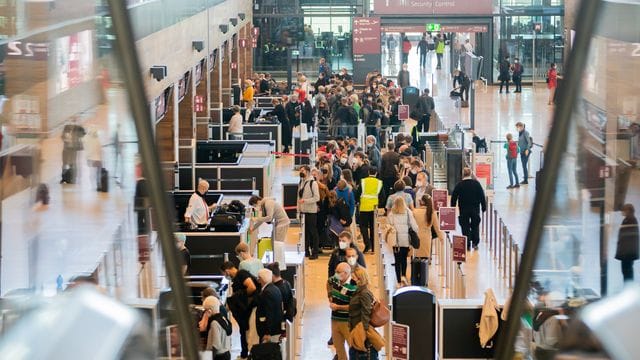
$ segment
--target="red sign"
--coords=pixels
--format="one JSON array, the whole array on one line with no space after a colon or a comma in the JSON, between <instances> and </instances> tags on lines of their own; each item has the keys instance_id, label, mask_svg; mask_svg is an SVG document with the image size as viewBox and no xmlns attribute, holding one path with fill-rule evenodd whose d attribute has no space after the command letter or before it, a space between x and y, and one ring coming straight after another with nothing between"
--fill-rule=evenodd
<instances>
[{"instance_id":1,"label":"red sign","mask_svg":"<svg viewBox=\"0 0 640 360\"><path fill-rule=\"evenodd\" d=\"M453 247L452 256L454 262L466 262L467 242L467 237L462 235L453 235Z\"/></svg>"},{"instance_id":2,"label":"red sign","mask_svg":"<svg viewBox=\"0 0 640 360\"><path fill-rule=\"evenodd\" d=\"M398 116L399 120L408 120L410 115L409 114L409 105L399 105L398 108Z\"/></svg>"},{"instance_id":3,"label":"red sign","mask_svg":"<svg viewBox=\"0 0 640 360\"><path fill-rule=\"evenodd\" d=\"M232 62L231 64L231 68L232 70L236 70L238 68L238 64L236 62Z\"/></svg>"},{"instance_id":4,"label":"red sign","mask_svg":"<svg viewBox=\"0 0 640 360\"><path fill-rule=\"evenodd\" d=\"M239 39L239 48L243 49L246 48L248 44L247 39L246 39L242 38L244 39Z\"/></svg>"},{"instance_id":5,"label":"red sign","mask_svg":"<svg viewBox=\"0 0 640 360\"><path fill-rule=\"evenodd\" d=\"M456 228L456 212L455 208L451 207L441 207L439 210L439 215L440 229L443 231L454 231Z\"/></svg>"},{"instance_id":6,"label":"red sign","mask_svg":"<svg viewBox=\"0 0 640 360\"><path fill-rule=\"evenodd\" d=\"M438 212L441 207L446 207L448 202L448 190L444 189L434 189L432 192L432 197L434 210Z\"/></svg>"},{"instance_id":7,"label":"red sign","mask_svg":"<svg viewBox=\"0 0 640 360\"><path fill-rule=\"evenodd\" d=\"M150 261L151 245L149 235L139 235L137 236L138 244L138 261L141 263L146 263L146 262Z\"/></svg>"},{"instance_id":8,"label":"red sign","mask_svg":"<svg viewBox=\"0 0 640 360\"><path fill-rule=\"evenodd\" d=\"M258 37L260 33L260 28L258 27L253 27L251 32L253 36L254 37Z\"/></svg>"},{"instance_id":9,"label":"red sign","mask_svg":"<svg viewBox=\"0 0 640 360\"><path fill-rule=\"evenodd\" d=\"M374 0L374 10L375 14L403 15L492 15L493 11L493 0L450 0L446 1L438 0Z\"/></svg>"},{"instance_id":10,"label":"red sign","mask_svg":"<svg viewBox=\"0 0 640 360\"><path fill-rule=\"evenodd\" d=\"M610 178L611 176L611 166L601 166L599 170L599 178L603 179Z\"/></svg>"},{"instance_id":11,"label":"red sign","mask_svg":"<svg viewBox=\"0 0 640 360\"><path fill-rule=\"evenodd\" d=\"M201 95L196 95L194 98L194 111L197 112L203 112L205 111L204 102L204 97Z\"/></svg>"},{"instance_id":12,"label":"red sign","mask_svg":"<svg viewBox=\"0 0 640 360\"><path fill-rule=\"evenodd\" d=\"M392 343L392 360L409 360L409 341L410 331L409 326L393 322L391 323Z\"/></svg>"},{"instance_id":13,"label":"red sign","mask_svg":"<svg viewBox=\"0 0 640 360\"><path fill-rule=\"evenodd\" d=\"M361 55L368 54L379 54L381 49L381 35L380 18L368 17L354 17L353 22L353 54Z\"/></svg>"}]
</instances>

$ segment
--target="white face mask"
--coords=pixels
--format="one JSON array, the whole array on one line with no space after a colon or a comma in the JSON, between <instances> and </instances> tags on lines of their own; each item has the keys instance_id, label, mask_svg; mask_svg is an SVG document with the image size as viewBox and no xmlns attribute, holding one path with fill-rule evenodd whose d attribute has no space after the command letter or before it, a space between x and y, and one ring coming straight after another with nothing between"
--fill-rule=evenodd
<instances>
[{"instance_id":1,"label":"white face mask","mask_svg":"<svg viewBox=\"0 0 640 360\"><path fill-rule=\"evenodd\" d=\"M416 175L418 172L418 170L412 169L411 172L412 174Z\"/></svg>"},{"instance_id":2,"label":"white face mask","mask_svg":"<svg viewBox=\"0 0 640 360\"><path fill-rule=\"evenodd\" d=\"M355 266L357 262L357 258L355 257L348 257L347 259L347 263L351 266Z\"/></svg>"},{"instance_id":3,"label":"white face mask","mask_svg":"<svg viewBox=\"0 0 640 360\"><path fill-rule=\"evenodd\" d=\"M349 245L345 242L339 242L339 248L342 250L346 249L348 246Z\"/></svg>"}]
</instances>

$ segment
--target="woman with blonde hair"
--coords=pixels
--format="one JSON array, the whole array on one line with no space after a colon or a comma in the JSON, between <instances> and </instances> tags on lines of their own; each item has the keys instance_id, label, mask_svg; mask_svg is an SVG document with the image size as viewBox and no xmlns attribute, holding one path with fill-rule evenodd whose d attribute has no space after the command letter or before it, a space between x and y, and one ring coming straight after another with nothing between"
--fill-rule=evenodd
<instances>
[{"instance_id":1,"label":"woman with blonde hair","mask_svg":"<svg viewBox=\"0 0 640 360\"><path fill-rule=\"evenodd\" d=\"M393 201L393 205L386 221L395 229L396 235L396 243L392 244L395 261L395 271L398 287L408 285L406 278L407 262L407 258L410 245L409 228L413 229L416 233L420 232L413 214L408 207L404 197L398 196Z\"/></svg>"},{"instance_id":2,"label":"woman with blonde hair","mask_svg":"<svg viewBox=\"0 0 640 360\"><path fill-rule=\"evenodd\" d=\"M254 103L254 96L255 90L253 81L248 78L245 82L245 86L244 90L242 94L242 100L246 109L245 116L245 121L249 120Z\"/></svg>"},{"instance_id":3,"label":"woman with blonde hair","mask_svg":"<svg viewBox=\"0 0 640 360\"><path fill-rule=\"evenodd\" d=\"M349 305L349 325L351 333L349 355L349 359L360 359L363 355L368 359L378 359L378 350L369 340L370 333L376 331L369 324L375 298L369 287L369 278L365 268L357 266L351 275L352 280L356 282L357 288L350 300ZM364 344L363 348L357 348L360 347L363 342ZM381 338L378 334L377 338ZM361 341L363 337L365 340Z\"/></svg>"}]
</instances>

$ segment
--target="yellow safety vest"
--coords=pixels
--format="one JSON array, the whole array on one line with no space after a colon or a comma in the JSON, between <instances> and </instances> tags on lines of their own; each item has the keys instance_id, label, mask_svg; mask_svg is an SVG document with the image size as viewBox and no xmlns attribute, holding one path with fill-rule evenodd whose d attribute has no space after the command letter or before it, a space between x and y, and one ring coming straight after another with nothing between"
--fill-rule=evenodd
<instances>
[{"instance_id":1,"label":"yellow safety vest","mask_svg":"<svg viewBox=\"0 0 640 360\"><path fill-rule=\"evenodd\" d=\"M382 189L383 185L382 181L374 177L371 176L361 179L361 185L362 193L360 199L360 211L364 211L368 212L375 211L378 204L378 195Z\"/></svg>"}]
</instances>

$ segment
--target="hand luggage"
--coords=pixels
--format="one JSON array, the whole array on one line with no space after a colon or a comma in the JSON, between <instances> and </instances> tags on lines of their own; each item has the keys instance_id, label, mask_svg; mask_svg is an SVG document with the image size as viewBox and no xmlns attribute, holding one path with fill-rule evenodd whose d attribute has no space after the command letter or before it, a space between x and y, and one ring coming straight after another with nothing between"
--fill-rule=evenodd
<instances>
[{"instance_id":1,"label":"hand luggage","mask_svg":"<svg viewBox=\"0 0 640 360\"><path fill-rule=\"evenodd\" d=\"M109 177L108 172L105 168L101 168L100 173L100 183L99 181L98 191L107 193L109 190Z\"/></svg>"},{"instance_id":2,"label":"hand luggage","mask_svg":"<svg viewBox=\"0 0 640 360\"><path fill-rule=\"evenodd\" d=\"M282 356L279 344L267 342L254 345L251 349L251 352L249 356L249 360L282 360Z\"/></svg>"},{"instance_id":3,"label":"hand luggage","mask_svg":"<svg viewBox=\"0 0 640 360\"><path fill-rule=\"evenodd\" d=\"M429 260L428 258L412 257L411 262L411 284L414 286L419 286L428 287L428 278Z\"/></svg>"},{"instance_id":4,"label":"hand luggage","mask_svg":"<svg viewBox=\"0 0 640 360\"><path fill-rule=\"evenodd\" d=\"M211 231L220 232L238 232L240 227L240 223L234 215L226 214L215 214L210 220L210 227Z\"/></svg>"},{"instance_id":5,"label":"hand luggage","mask_svg":"<svg viewBox=\"0 0 640 360\"><path fill-rule=\"evenodd\" d=\"M462 100L461 101L461 107L464 108L468 108L469 106L469 105L468 101Z\"/></svg>"},{"instance_id":6,"label":"hand luggage","mask_svg":"<svg viewBox=\"0 0 640 360\"><path fill-rule=\"evenodd\" d=\"M269 236L268 238L264 238L258 239L257 252L257 258L261 260L262 260L266 252L271 252L272 259L268 262L273 262L273 245L272 240Z\"/></svg>"},{"instance_id":7,"label":"hand luggage","mask_svg":"<svg viewBox=\"0 0 640 360\"><path fill-rule=\"evenodd\" d=\"M75 182L75 170L74 168L70 166L71 167L65 168L62 172L62 182L69 184L74 184Z\"/></svg>"}]
</instances>

